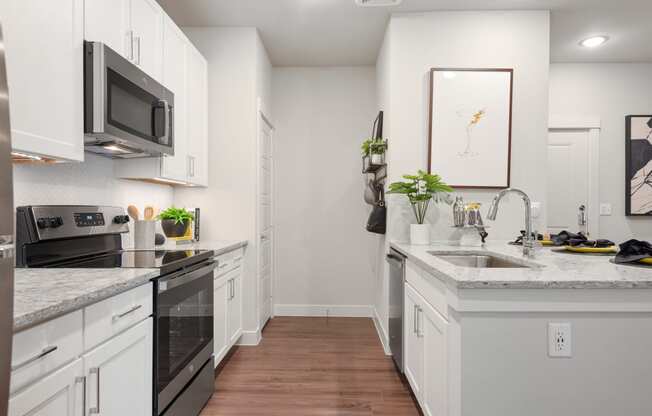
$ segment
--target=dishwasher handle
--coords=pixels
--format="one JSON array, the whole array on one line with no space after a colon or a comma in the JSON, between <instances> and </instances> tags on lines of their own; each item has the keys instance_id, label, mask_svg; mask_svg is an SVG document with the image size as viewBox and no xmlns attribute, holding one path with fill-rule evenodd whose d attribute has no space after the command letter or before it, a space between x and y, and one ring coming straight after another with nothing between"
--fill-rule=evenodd
<instances>
[{"instance_id":1,"label":"dishwasher handle","mask_svg":"<svg viewBox=\"0 0 652 416\"><path fill-rule=\"evenodd\" d=\"M398 268L403 269L404 265L404 261L405 259L401 256L392 253L388 253L386 257L386 261L392 265L393 265Z\"/></svg>"}]
</instances>

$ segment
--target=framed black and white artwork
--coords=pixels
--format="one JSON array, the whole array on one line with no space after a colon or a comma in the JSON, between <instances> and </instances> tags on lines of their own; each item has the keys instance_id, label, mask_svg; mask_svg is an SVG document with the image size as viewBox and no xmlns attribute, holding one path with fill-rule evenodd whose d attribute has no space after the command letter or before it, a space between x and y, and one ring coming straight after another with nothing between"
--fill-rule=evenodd
<instances>
[{"instance_id":1,"label":"framed black and white artwork","mask_svg":"<svg viewBox=\"0 0 652 416\"><path fill-rule=\"evenodd\" d=\"M626 216L652 216L652 115L628 115L626 121Z\"/></svg>"},{"instance_id":2,"label":"framed black and white artwork","mask_svg":"<svg viewBox=\"0 0 652 416\"><path fill-rule=\"evenodd\" d=\"M510 186L512 103L513 69L499 68L435 68L430 70L430 97L428 165L429 173L437 173L454 188L506 188Z\"/></svg>"}]
</instances>

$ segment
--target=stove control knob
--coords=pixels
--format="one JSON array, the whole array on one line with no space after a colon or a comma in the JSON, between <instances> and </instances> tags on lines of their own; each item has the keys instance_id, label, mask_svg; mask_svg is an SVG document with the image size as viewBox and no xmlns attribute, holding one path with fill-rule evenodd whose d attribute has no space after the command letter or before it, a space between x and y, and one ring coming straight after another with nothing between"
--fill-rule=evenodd
<instances>
[{"instance_id":1,"label":"stove control knob","mask_svg":"<svg viewBox=\"0 0 652 416\"><path fill-rule=\"evenodd\" d=\"M114 217L113 222L116 224L125 224L129 222L130 218L128 215L119 215Z\"/></svg>"},{"instance_id":2,"label":"stove control knob","mask_svg":"<svg viewBox=\"0 0 652 416\"><path fill-rule=\"evenodd\" d=\"M49 228L50 224L49 223L49 219L45 218L38 218L37 221L37 226L40 230L41 229Z\"/></svg>"},{"instance_id":3,"label":"stove control knob","mask_svg":"<svg viewBox=\"0 0 652 416\"><path fill-rule=\"evenodd\" d=\"M50 227L53 228L57 228L63 225L63 218L61 217L53 217L49 219L50 221Z\"/></svg>"}]
</instances>

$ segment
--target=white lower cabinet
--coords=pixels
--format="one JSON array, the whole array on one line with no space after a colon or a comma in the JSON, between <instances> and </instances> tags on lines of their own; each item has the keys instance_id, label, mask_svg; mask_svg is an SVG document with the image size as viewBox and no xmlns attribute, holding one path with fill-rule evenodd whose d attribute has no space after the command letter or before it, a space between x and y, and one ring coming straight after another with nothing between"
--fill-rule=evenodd
<instances>
[{"instance_id":1,"label":"white lower cabinet","mask_svg":"<svg viewBox=\"0 0 652 416\"><path fill-rule=\"evenodd\" d=\"M84 391L83 364L80 358L33 384L11 397L9 401L9 416L85 416L85 412L83 395Z\"/></svg>"},{"instance_id":2,"label":"white lower cabinet","mask_svg":"<svg viewBox=\"0 0 652 416\"><path fill-rule=\"evenodd\" d=\"M217 257L218 267L215 272L214 287L214 344L215 366L219 364L231 347L237 343L243 332L242 311L243 306L242 297L242 250L238 250Z\"/></svg>"},{"instance_id":3,"label":"white lower cabinet","mask_svg":"<svg viewBox=\"0 0 652 416\"><path fill-rule=\"evenodd\" d=\"M100 414L104 416L151 416L152 412L153 364L153 326L152 317L144 321L87 353L83 357L84 370L87 382L86 391L86 414Z\"/></svg>"},{"instance_id":4,"label":"white lower cabinet","mask_svg":"<svg viewBox=\"0 0 652 416\"><path fill-rule=\"evenodd\" d=\"M447 374L448 363L447 344L447 333L448 321L428 303L410 284L405 283L404 336L404 371L413 392L426 416L443 416L448 414L447 399L448 395Z\"/></svg>"},{"instance_id":5,"label":"white lower cabinet","mask_svg":"<svg viewBox=\"0 0 652 416\"><path fill-rule=\"evenodd\" d=\"M232 344L236 343L242 334L242 290L240 269L236 269L236 275L230 279L230 286L231 294L228 305L228 328L229 342Z\"/></svg>"},{"instance_id":6,"label":"white lower cabinet","mask_svg":"<svg viewBox=\"0 0 652 416\"><path fill-rule=\"evenodd\" d=\"M442 416L447 414L447 398L448 394L447 375L448 362L447 347L447 332L448 322L427 303L423 303L421 311L420 320L423 343L423 382L421 407L426 416Z\"/></svg>"},{"instance_id":7,"label":"white lower cabinet","mask_svg":"<svg viewBox=\"0 0 652 416\"><path fill-rule=\"evenodd\" d=\"M404 318L404 373L412 389L415 396L418 400L422 394L424 362L423 344L422 339L418 331L419 306L422 302L421 298L411 286L407 284L405 285Z\"/></svg>"}]
</instances>

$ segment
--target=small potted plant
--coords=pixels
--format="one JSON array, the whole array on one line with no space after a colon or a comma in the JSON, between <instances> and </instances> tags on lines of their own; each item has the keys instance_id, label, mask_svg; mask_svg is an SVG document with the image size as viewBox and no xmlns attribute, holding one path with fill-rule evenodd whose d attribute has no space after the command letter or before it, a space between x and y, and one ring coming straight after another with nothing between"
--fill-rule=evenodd
<instances>
[{"instance_id":1,"label":"small potted plant","mask_svg":"<svg viewBox=\"0 0 652 416\"><path fill-rule=\"evenodd\" d=\"M406 182L395 182L389 185L389 193L396 194L403 194L407 196L411 205L418 223L410 225L410 242L414 245L425 245L430 244L430 229L428 224L424 224L425 217L431 200L433 200L437 203L443 200L442 195L453 191L453 189L444 183L438 174L429 174L419 169L416 175L402 175Z\"/></svg>"},{"instance_id":2,"label":"small potted plant","mask_svg":"<svg viewBox=\"0 0 652 416\"><path fill-rule=\"evenodd\" d=\"M184 208L177 208L173 206L161 212L158 217L161 221L161 225L164 232L167 237L172 238L181 237L185 235L190 222L194 219L194 215Z\"/></svg>"},{"instance_id":3,"label":"small potted plant","mask_svg":"<svg viewBox=\"0 0 652 416\"><path fill-rule=\"evenodd\" d=\"M380 165L384 163L384 156L386 149L387 145L385 140L381 139L366 139L362 144L361 148L363 156L370 156L370 163L373 165Z\"/></svg>"}]
</instances>

